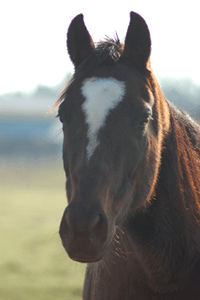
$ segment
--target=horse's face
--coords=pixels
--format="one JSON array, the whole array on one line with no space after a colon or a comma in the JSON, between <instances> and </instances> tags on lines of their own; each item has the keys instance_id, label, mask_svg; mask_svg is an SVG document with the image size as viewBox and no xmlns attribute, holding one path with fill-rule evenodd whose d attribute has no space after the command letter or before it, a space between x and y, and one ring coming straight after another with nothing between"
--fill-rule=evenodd
<instances>
[{"instance_id":1,"label":"horse's face","mask_svg":"<svg viewBox=\"0 0 200 300\"><path fill-rule=\"evenodd\" d=\"M92 74L74 86L61 105L59 111L59 115L63 125L64 136L63 153L64 167L67 178L67 196L69 204L65 211L61 222L60 233L64 247L72 259L84 262L93 262L101 259L110 243L115 232L115 225L120 222L130 209L141 207L144 203L139 199L134 199L135 190L138 183L138 173L144 172L141 166L148 155L149 141L154 134L152 123L152 119L154 100L152 93L143 78L124 64L120 62L111 67L104 65L94 70Z\"/></svg>"}]
</instances>

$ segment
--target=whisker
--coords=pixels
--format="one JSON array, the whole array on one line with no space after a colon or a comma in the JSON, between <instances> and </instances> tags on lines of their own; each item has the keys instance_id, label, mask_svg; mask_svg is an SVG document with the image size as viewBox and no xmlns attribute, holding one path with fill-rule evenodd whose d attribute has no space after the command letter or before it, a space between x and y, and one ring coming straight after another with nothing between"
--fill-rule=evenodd
<instances>
[{"instance_id":1,"label":"whisker","mask_svg":"<svg viewBox=\"0 0 200 300\"><path fill-rule=\"evenodd\" d=\"M121 232L124 236L125 234L122 230L118 225L116 225L116 229L117 227Z\"/></svg>"},{"instance_id":2,"label":"whisker","mask_svg":"<svg viewBox=\"0 0 200 300\"><path fill-rule=\"evenodd\" d=\"M119 244L121 244L121 242L115 239L114 240L115 242Z\"/></svg>"},{"instance_id":3,"label":"whisker","mask_svg":"<svg viewBox=\"0 0 200 300\"><path fill-rule=\"evenodd\" d=\"M121 258L121 256L115 251L114 253L119 257Z\"/></svg>"}]
</instances>

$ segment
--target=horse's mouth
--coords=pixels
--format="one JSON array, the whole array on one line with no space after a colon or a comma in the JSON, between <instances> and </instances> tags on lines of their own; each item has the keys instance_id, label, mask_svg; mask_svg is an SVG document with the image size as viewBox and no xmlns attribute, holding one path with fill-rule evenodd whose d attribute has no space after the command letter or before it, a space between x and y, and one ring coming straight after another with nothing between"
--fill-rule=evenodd
<instances>
[{"instance_id":1,"label":"horse's mouth","mask_svg":"<svg viewBox=\"0 0 200 300\"><path fill-rule=\"evenodd\" d=\"M72 260L83 263L91 263L100 261L104 256L108 246L108 245L106 242L104 245L97 247L94 246L89 244L90 245L86 245L83 243L79 243L81 244L74 243L66 245L64 242L63 245L68 255Z\"/></svg>"},{"instance_id":2,"label":"horse's mouth","mask_svg":"<svg viewBox=\"0 0 200 300\"><path fill-rule=\"evenodd\" d=\"M71 259L77 262L84 263L94 263L99 261L103 258L104 254L103 252L100 256L92 258L93 257L79 257L81 256L77 257L72 257L70 256Z\"/></svg>"}]
</instances>

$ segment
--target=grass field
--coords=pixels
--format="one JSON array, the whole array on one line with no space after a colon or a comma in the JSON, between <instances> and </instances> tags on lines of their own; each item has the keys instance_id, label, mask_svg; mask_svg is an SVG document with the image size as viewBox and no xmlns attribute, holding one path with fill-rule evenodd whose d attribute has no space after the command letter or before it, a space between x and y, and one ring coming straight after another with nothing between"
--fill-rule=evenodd
<instances>
[{"instance_id":1,"label":"grass field","mask_svg":"<svg viewBox=\"0 0 200 300\"><path fill-rule=\"evenodd\" d=\"M49 163L43 164L36 162L28 163L24 161L12 162L1 162L0 179L0 234L1 238L0 249L0 300L64 300L81 299L82 289L85 269L85 265L73 262L67 256L61 244L58 233L59 225L63 211L67 203L64 190L65 181L64 174L61 163Z\"/></svg>"}]
</instances>

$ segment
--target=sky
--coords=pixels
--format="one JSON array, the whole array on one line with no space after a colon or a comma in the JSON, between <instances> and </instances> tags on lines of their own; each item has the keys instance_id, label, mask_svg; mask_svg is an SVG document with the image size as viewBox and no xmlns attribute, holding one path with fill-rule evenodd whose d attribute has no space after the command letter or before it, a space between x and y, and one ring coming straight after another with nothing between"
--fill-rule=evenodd
<instances>
[{"instance_id":1,"label":"sky","mask_svg":"<svg viewBox=\"0 0 200 300\"><path fill-rule=\"evenodd\" d=\"M157 77L190 78L200 85L200 65L199 61L200 49L199 29L200 31L199 4L197 0L184 1L174 0L162 1L158 0L118 1L101 0L101 1L57 0L53 1L41 0L29 1L25 0L7 0L1 2L0 7L0 94L19 91L26 92L32 91L39 85L56 86L61 83L68 73L73 71L73 67L68 56L66 48L66 33L72 19L79 13L83 13L85 23L94 41L97 42L106 35L113 37L116 31L121 41L125 37L130 17L130 11L134 11L143 16L147 23L151 34L152 44L152 54L151 59L154 72Z\"/></svg>"}]
</instances>

